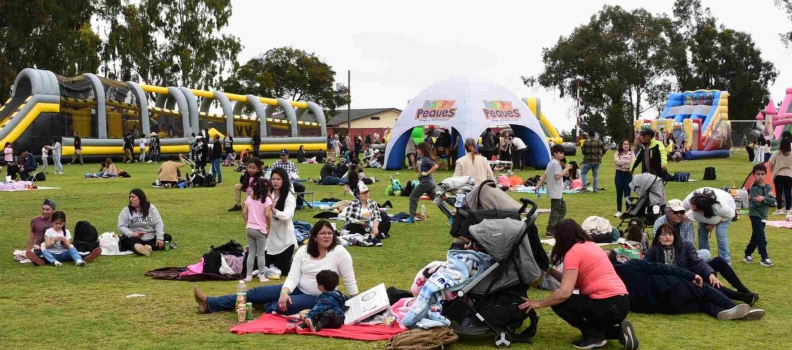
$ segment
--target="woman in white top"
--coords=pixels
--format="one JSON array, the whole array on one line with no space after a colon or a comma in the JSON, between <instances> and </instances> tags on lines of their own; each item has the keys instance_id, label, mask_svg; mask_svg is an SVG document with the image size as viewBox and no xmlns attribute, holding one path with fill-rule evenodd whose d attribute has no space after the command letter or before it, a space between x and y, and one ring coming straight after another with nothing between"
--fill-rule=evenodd
<instances>
[{"instance_id":1,"label":"woman in white top","mask_svg":"<svg viewBox=\"0 0 792 350\"><path fill-rule=\"evenodd\" d=\"M494 180L493 173L486 158L480 156L476 150L476 141L472 138L467 138L464 144L467 154L456 162L454 176L472 176L476 184L479 184L488 179Z\"/></svg>"},{"instance_id":2,"label":"woman in white top","mask_svg":"<svg viewBox=\"0 0 792 350\"><path fill-rule=\"evenodd\" d=\"M617 217L621 217L622 213L622 199L628 197L631 193L629 185L632 180L632 175L630 171L630 168L635 158L635 154L630 149L630 142L625 138L619 145L618 151L614 155L614 160L616 168L615 181L617 201L617 213L613 216Z\"/></svg>"},{"instance_id":3,"label":"woman in white top","mask_svg":"<svg viewBox=\"0 0 792 350\"><path fill-rule=\"evenodd\" d=\"M777 211L772 214L777 215L785 215L790 213L790 209L792 205L792 145L788 139L782 139L779 146L778 150L773 153L769 160L769 165L768 172L773 174L772 181L774 185L777 202Z\"/></svg>"},{"instance_id":4,"label":"woman in white top","mask_svg":"<svg viewBox=\"0 0 792 350\"><path fill-rule=\"evenodd\" d=\"M48 174L48 148L46 145L42 147L42 164L43 166L41 171L45 173L46 174Z\"/></svg>"},{"instance_id":5,"label":"woman in white top","mask_svg":"<svg viewBox=\"0 0 792 350\"><path fill-rule=\"evenodd\" d=\"M282 275L288 275L292 264L292 256L297 243L294 233L293 217L296 206L296 199L290 192L290 183L288 174L284 168L275 168L272 172L270 179L272 187L272 200L273 206L271 212L271 221L268 238L266 246L266 266L274 265L281 270Z\"/></svg>"},{"instance_id":6,"label":"woman in white top","mask_svg":"<svg viewBox=\"0 0 792 350\"><path fill-rule=\"evenodd\" d=\"M348 294L352 296L358 294L358 288L356 282L351 255L343 246L337 244L331 224L325 220L319 220L311 230L308 244L298 250L293 259L293 268L283 285L258 286L247 291L247 302L264 304L264 313L270 313L274 312L287 315L295 314L303 310L313 308L321 292L318 287L316 276L321 270L330 270L335 272L342 278ZM236 294L217 297L206 297L196 286L194 293L199 313L206 313L230 310L234 309L236 301Z\"/></svg>"},{"instance_id":7,"label":"woman in white top","mask_svg":"<svg viewBox=\"0 0 792 350\"><path fill-rule=\"evenodd\" d=\"M63 174L63 167L61 163L62 145L59 137L55 136L53 138L53 143L50 147L53 153L53 162L55 169L55 174Z\"/></svg>"},{"instance_id":8,"label":"woman in white top","mask_svg":"<svg viewBox=\"0 0 792 350\"><path fill-rule=\"evenodd\" d=\"M718 255L728 263L731 264L728 240L728 228L736 214L736 206L733 198L729 193L722 190L708 187L704 187L694 191L686 197L683 203L684 210L692 211L691 216L694 221L698 222L698 237L699 249L709 250L709 234L714 228L717 241L718 249Z\"/></svg>"}]
</instances>

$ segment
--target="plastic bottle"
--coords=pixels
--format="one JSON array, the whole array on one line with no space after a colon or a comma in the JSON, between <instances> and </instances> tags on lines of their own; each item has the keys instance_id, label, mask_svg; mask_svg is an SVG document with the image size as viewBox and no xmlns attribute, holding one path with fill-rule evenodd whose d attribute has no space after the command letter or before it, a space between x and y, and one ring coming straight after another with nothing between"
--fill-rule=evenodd
<instances>
[{"instance_id":1,"label":"plastic bottle","mask_svg":"<svg viewBox=\"0 0 792 350\"><path fill-rule=\"evenodd\" d=\"M421 210L421 214L424 220L426 220L428 219L426 206L424 205L422 205Z\"/></svg>"},{"instance_id":2,"label":"plastic bottle","mask_svg":"<svg viewBox=\"0 0 792 350\"><path fill-rule=\"evenodd\" d=\"M245 307L246 303L246 298L247 288L245 284L244 280L240 280L236 291L236 309L243 308Z\"/></svg>"}]
</instances>

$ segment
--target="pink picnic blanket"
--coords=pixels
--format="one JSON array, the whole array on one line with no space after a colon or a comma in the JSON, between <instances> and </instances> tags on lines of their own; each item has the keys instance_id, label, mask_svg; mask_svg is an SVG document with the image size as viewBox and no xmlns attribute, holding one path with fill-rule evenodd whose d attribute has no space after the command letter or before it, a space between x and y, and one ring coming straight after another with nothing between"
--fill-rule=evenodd
<instances>
[{"instance_id":1,"label":"pink picnic blanket","mask_svg":"<svg viewBox=\"0 0 792 350\"><path fill-rule=\"evenodd\" d=\"M296 327L299 321L285 318L279 315L267 314L263 314L259 319L246 323L240 324L230 329L230 332L240 335L251 333L276 334L293 334L314 335L324 337L355 340L370 341L376 341L387 340L395 335L407 331L404 329L387 327L383 325L369 325L365 324L353 325L345 325L338 329L323 329L318 332L313 332L308 329L299 329Z\"/></svg>"},{"instance_id":2,"label":"pink picnic blanket","mask_svg":"<svg viewBox=\"0 0 792 350\"><path fill-rule=\"evenodd\" d=\"M780 221L767 221L765 222L767 226L775 227L780 228L792 228L792 222L787 221L783 220L778 220Z\"/></svg>"}]
</instances>

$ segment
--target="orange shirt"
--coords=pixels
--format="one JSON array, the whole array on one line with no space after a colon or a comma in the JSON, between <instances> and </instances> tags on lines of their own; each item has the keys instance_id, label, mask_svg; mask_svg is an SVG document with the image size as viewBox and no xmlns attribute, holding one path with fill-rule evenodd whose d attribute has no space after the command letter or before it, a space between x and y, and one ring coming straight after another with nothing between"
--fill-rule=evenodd
<instances>
[{"instance_id":1,"label":"orange shirt","mask_svg":"<svg viewBox=\"0 0 792 350\"><path fill-rule=\"evenodd\" d=\"M603 250L595 243L589 241L575 244L567 253L564 259L564 270L578 270L578 277L575 286L579 290L580 294L590 297L592 299L604 299L620 295L627 295L628 293L624 284L615 271L612 264Z\"/></svg>"}]
</instances>

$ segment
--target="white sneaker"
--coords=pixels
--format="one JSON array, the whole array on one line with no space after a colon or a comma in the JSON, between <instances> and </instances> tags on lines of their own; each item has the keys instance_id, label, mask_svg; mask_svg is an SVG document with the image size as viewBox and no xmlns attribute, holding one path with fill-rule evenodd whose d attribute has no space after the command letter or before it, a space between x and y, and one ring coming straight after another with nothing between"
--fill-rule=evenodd
<instances>
[{"instance_id":1,"label":"white sneaker","mask_svg":"<svg viewBox=\"0 0 792 350\"><path fill-rule=\"evenodd\" d=\"M146 162L148 163L152 163L152 161L150 160L148 161Z\"/></svg>"},{"instance_id":2,"label":"white sneaker","mask_svg":"<svg viewBox=\"0 0 792 350\"><path fill-rule=\"evenodd\" d=\"M761 258L760 263L761 266L770 267L774 266L770 259L762 259Z\"/></svg>"},{"instance_id":3,"label":"white sneaker","mask_svg":"<svg viewBox=\"0 0 792 350\"><path fill-rule=\"evenodd\" d=\"M76 261L75 264L77 266L83 267L86 266L86 262L83 260L78 260L80 261Z\"/></svg>"},{"instance_id":4,"label":"white sneaker","mask_svg":"<svg viewBox=\"0 0 792 350\"><path fill-rule=\"evenodd\" d=\"M773 211L773 215L785 215L787 214L784 209L779 209L774 212Z\"/></svg>"},{"instance_id":5,"label":"white sneaker","mask_svg":"<svg viewBox=\"0 0 792 350\"><path fill-rule=\"evenodd\" d=\"M748 315L750 311L750 306L746 304L740 304L732 308L718 312L717 319L722 321L727 320L731 320L740 319Z\"/></svg>"},{"instance_id":6,"label":"white sneaker","mask_svg":"<svg viewBox=\"0 0 792 350\"><path fill-rule=\"evenodd\" d=\"M617 218L622 216L622 212L618 211L620 212L617 212L614 216L614 217L618 217Z\"/></svg>"},{"instance_id":7,"label":"white sneaker","mask_svg":"<svg viewBox=\"0 0 792 350\"><path fill-rule=\"evenodd\" d=\"M54 264L55 267L61 267L62 265L63 264L59 261L55 261Z\"/></svg>"}]
</instances>

